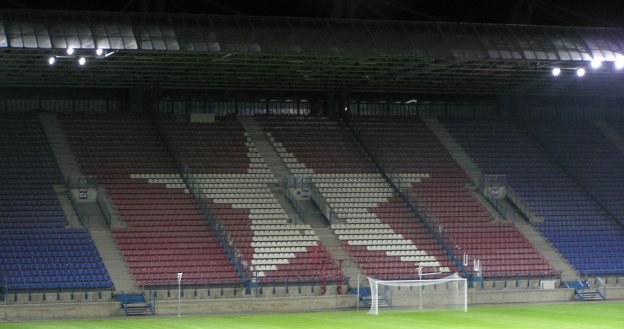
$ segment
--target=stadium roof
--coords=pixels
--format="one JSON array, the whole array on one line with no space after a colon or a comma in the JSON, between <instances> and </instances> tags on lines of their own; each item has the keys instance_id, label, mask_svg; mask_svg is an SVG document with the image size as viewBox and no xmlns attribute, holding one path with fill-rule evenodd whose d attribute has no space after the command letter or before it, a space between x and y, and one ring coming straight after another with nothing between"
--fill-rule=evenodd
<instances>
[{"instance_id":1,"label":"stadium roof","mask_svg":"<svg viewBox=\"0 0 624 329\"><path fill-rule=\"evenodd\" d=\"M615 72L612 64L624 54L624 29L489 24L302 18L90 12L34 11L9 10L0 12L0 86L39 86L150 87L195 89L262 90L295 90L312 91L341 90L354 92L452 94L567 94L618 95L624 80L624 72ZM593 70L588 66L592 58L604 61L603 68ZM580 79L573 73L582 66L587 69L588 75ZM554 79L550 73L553 67L563 68L562 75ZM79 66L76 59L83 55L87 65ZM100 56L94 55L97 47L106 51ZM73 55L66 55L66 48L76 49ZM56 57L54 65L48 65L48 57Z\"/></svg>"}]
</instances>

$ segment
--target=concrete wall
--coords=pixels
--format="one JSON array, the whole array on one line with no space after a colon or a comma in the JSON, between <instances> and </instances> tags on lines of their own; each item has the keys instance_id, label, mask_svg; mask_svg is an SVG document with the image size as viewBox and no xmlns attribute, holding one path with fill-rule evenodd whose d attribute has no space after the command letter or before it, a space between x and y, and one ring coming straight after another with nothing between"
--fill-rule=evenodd
<instances>
[{"instance_id":1,"label":"concrete wall","mask_svg":"<svg viewBox=\"0 0 624 329\"><path fill-rule=\"evenodd\" d=\"M288 312L331 310L355 308L357 303L355 295L336 295L320 296L316 295L289 297L273 297L238 294L233 297L229 291L227 297L221 297L219 290L213 289L210 296L194 296L194 291L190 290L185 292L185 297L181 302L181 315L245 313ZM29 303L0 305L0 320L17 321L48 319L76 318L98 318L124 315L118 302L99 302L92 299L84 301L80 298L76 298L71 302L43 302L37 303L33 301ZM514 288L508 287L499 289L468 289L468 305L491 304L524 303L551 303L574 301L574 291L570 289L559 289L547 290ZM156 304L156 315L177 315L178 306L177 295L172 291L169 297L163 296L158 298ZM607 296L609 300L624 299L624 287L607 289ZM441 295L448 292L440 291ZM285 292L281 289L280 294Z\"/></svg>"},{"instance_id":2,"label":"concrete wall","mask_svg":"<svg viewBox=\"0 0 624 329\"><path fill-rule=\"evenodd\" d=\"M254 297L236 298L185 300L181 300L181 315L244 313L283 312L332 310L350 308L354 308L356 304L356 298L352 295L344 295L340 296L289 297L275 298L258 298ZM92 318L98 318L116 316L122 316L123 312L118 302L84 302L82 303L53 303L31 304L12 304L0 306L0 319L12 321L38 320L43 319ZM177 315L178 309L178 304L177 300L156 301L156 315Z\"/></svg>"}]
</instances>

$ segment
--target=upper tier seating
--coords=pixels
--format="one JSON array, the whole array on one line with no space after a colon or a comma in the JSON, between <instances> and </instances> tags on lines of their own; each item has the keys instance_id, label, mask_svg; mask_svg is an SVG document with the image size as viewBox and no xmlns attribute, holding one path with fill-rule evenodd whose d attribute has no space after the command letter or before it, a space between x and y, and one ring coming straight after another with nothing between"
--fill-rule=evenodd
<instances>
[{"instance_id":1,"label":"upper tier seating","mask_svg":"<svg viewBox=\"0 0 624 329\"><path fill-rule=\"evenodd\" d=\"M337 123L324 118L306 118L296 119L273 117L271 118L256 118L273 143L291 173L302 177L309 176L337 216L338 220L331 225L338 238L343 241L345 247L366 274L377 278L396 279L416 278L418 274L418 266L422 265L424 273L457 271L456 267L442 249L401 200L395 196L391 187L374 168L346 130Z\"/></svg>"},{"instance_id":2,"label":"upper tier seating","mask_svg":"<svg viewBox=\"0 0 624 329\"><path fill-rule=\"evenodd\" d=\"M530 136L527 131L521 124L503 119L494 120L445 122L445 126L479 166L483 173L506 175L508 184L516 191L533 212L544 217L544 222L534 224L553 246L562 254L579 273L591 275L624 273L623 258L624 230L613 220L568 176L558 166Z\"/></svg>"},{"instance_id":3,"label":"upper tier seating","mask_svg":"<svg viewBox=\"0 0 624 329\"><path fill-rule=\"evenodd\" d=\"M607 139L599 128L589 121L567 121L549 122L530 122L531 129L552 156L577 180L614 216L624 223L624 155Z\"/></svg>"},{"instance_id":4,"label":"upper tier seating","mask_svg":"<svg viewBox=\"0 0 624 329\"><path fill-rule=\"evenodd\" d=\"M107 289L112 287L112 283L87 230L79 228L66 228L66 217L53 188L55 184L63 185L64 181L48 143L44 132L35 113L0 113L0 275L5 274L8 290L67 289Z\"/></svg>"},{"instance_id":5,"label":"upper tier seating","mask_svg":"<svg viewBox=\"0 0 624 329\"><path fill-rule=\"evenodd\" d=\"M284 210L271 191L269 185L278 183L241 125L235 118L221 118L215 123L186 123L173 121L168 117L164 117L164 124L167 135L180 157L191 171L191 181L204 197L213 217L230 240L243 265L249 273L258 283L285 282L320 282L323 275L329 281L337 282L342 279L341 272L309 225L295 223Z\"/></svg>"},{"instance_id":6,"label":"upper tier seating","mask_svg":"<svg viewBox=\"0 0 624 329\"><path fill-rule=\"evenodd\" d=\"M466 187L470 180L420 119L397 119L371 118L354 120L352 124L367 146L385 167L386 173L391 175L396 182L407 187L413 203L433 217L438 224L436 228L471 258L480 260L484 277L527 276L551 275L555 272L545 259L511 223L494 222L490 214Z\"/></svg>"},{"instance_id":7,"label":"upper tier seating","mask_svg":"<svg viewBox=\"0 0 624 329\"><path fill-rule=\"evenodd\" d=\"M81 114L61 115L60 119L69 142L83 173L97 176L99 183L104 185L114 205L127 227L114 229L114 236L139 287L177 284L177 272L184 272L184 284L240 284L241 280L219 241L202 216L200 210L188 191L158 133L147 118L139 115L116 113L100 114Z\"/></svg>"}]
</instances>

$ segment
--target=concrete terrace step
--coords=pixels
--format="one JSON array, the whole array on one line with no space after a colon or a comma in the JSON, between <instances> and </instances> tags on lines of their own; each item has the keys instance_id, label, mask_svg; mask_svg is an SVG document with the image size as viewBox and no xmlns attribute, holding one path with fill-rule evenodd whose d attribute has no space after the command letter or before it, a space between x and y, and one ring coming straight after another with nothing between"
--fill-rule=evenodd
<instances>
[{"instance_id":1,"label":"concrete terrace step","mask_svg":"<svg viewBox=\"0 0 624 329\"><path fill-rule=\"evenodd\" d=\"M73 155L57 116L56 113L51 113L43 112L38 114L39 120L43 127L49 142L51 148L54 154L60 169L64 177L73 176L78 176L82 175Z\"/></svg>"},{"instance_id":2,"label":"concrete terrace step","mask_svg":"<svg viewBox=\"0 0 624 329\"><path fill-rule=\"evenodd\" d=\"M261 128L253 117L239 117L239 121L253 142L261 156L264 158L267 165L273 174L279 179L287 176L289 172L276 151Z\"/></svg>"},{"instance_id":3,"label":"concrete terrace step","mask_svg":"<svg viewBox=\"0 0 624 329\"><path fill-rule=\"evenodd\" d=\"M110 231L106 230L90 229L93 240L108 271L115 286L115 291L136 291L137 289L134 278L132 276L126 262L123 258Z\"/></svg>"}]
</instances>

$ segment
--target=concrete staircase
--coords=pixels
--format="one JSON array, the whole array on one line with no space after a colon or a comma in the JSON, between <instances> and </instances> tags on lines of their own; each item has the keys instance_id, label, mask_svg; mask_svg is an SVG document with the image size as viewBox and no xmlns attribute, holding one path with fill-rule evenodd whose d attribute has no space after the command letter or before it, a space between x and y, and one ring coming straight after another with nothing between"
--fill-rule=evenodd
<instances>
[{"instance_id":1,"label":"concrete staircase","mask_svg":"<svg viewBox=\"0 0 624 329\"><path fill-rule=\"evenodd\" d=\"M284 177L288 176L289 173L287 169L264 132L253 117L239 117L239 120L244 128L248 136L254 144L257 150L266 162L268 167L276 178L277 178L280 183ZM288 200L284 194L282 189L281 184L276 184L269 187L273 195L287 213L292 222L301 222L302 219L293 206Z\"/></svg>"},{"instance_id":2,"label":"concrete staircase","mask_svg":"<svg viewBox=\"0 0 624 329\"><path fill-rule=\"evenodd\" d=\"M107 269L117 292L134 292L138 291L135 282L125 261L117 245L111 232L107 230L95 229L91 228L90 232L94 242Z\"/></svg>"},{"instance_id":3,"label":"concrete staircase","mask_svg":"<svg viewBox=\"0 0 624 329\"><path fill-rule=\"evenodd\" d=\"M454 139L442 124L441 125L437 119L434 118L430 119L422 119L436 137L443 145L447 151L456 162L469 176L475 185L479 186L479 179L482 173L478 167L466 153L463 149Z\"/></svg>"},{"instance_id":4,"label":"concrete staircase","mask_svg":"<svg viewBox=\"0 0 624 329\"><path fill-rule=\"evenodd\" d=\"M335 262L342 261L342 270L348 279L350 287L356 287L358 277L359 275L361 283L367 287L368 283L359 266L344 248L341 242L334 233L330 227L314 227L315 233L318 235L320 240L331 254Z\"/></svg>"},{"instance_id":5,"label":"concrete staircase","mask_svg":"<svg viewBox=\"0 0 624 329\"><path fill-rule=\"evenodd\" d=\"M67 226L74 228L82 226L79 218L69 198L68 189L65 185L57 184L52 186L56 194L57 198L65 214L67 221Z\"/></svg>"},{"instance_id":6,"label":"concrete staircase","mask_svg":"<svg viewBox=\"0 0 624 329\"><path fill-rule=\"evenodd\" d=\"M276 199L282 207L287 213L289 217L293 223L301 223L304 221L301 217L297 212L293 206L288 200L284 194L281 186L271 186L270 189Z\"/></svg>"},{"instance_id":7,"label":"concrete staircase","mask_svg":"<svg viewBox=\"0 0 624 329\"><path fill-rule=\"evenodd\" d=\"M253 117L239 117L239 121L255 145L257 150L262 156L273 173L280 181L285 177L289 175L289 172L282 160L262 129L258 124Z\"/></svg>"},{"instance_id":8,"label":"concrete staircase","mask_svg":"<svg viewBox=\"0 0 624 329\"><path fill-rule=\"evenodd\" d=\"M97 202L80 202L78 205L85 218L84 226L92 230L109 230L109 226L104 217L101 211Z\"/></svg>"},{"instance_id":9,"label":"concrete staircase","mask_svg":"<svg viewBox=\"0 0 624 329\"><path fill-rule=\"evenodd\" d=\"M309 198L302 199L300 198L294 201L298 202L303 208L305 216L304 221L308 224L313 228L325 228L329 226L329 223L315 203Z\"/></svg>"},{"instance_id":10,"label":"concrete staircase","mask_svg":"<svg viewBox=\"0 0 624 329\"><path fill-rule=\"evenodd\" d=\"M532 225L516 223L515 227L528 239L531 243L548 261L552 265L556 271L560 272L562 276L561 281L573 281L578 278L578 274L566 260L552 246Z\"/></svg>"},{"instance_id":11,"label":"concrete staircase","mask_svg":"<svg viewBox=\"0 0 624 329\"><path fill-rule=\"evenodd\" d=\"M466 172L472 181L472 186L466 187L471 190L471 194L486 208L496 221L505 221L513 218L512 217L504 216L496 209L492 205L477 189L482 172L463 149L455 140L446 129L437 119L422 119L428 127L445 148L458 165ZM505 214L513 212L509 209L505 209Z\"/></svg>"},{"instance_id":12,"label":"concrete staircase","mask_svg":"<svg viewBox=\"0 0 624 329\"><path fill-rule=\"evenodd\" d=\"M308 223L319 237L320 241L328 250L332 255L333 259L336 261L342 260L342 268L343 272L349 279L349 283L351 287L355 287L357 284L357 279L359 274L361 280L365 279L364 275L358 265L344 248L343 244L334 233L329 224L313 201L309 199L304 199L302 200L296 200L306 208L306 223ZM365 280L364 280L366 285L369 283Z\"/></svg>"},{"instance_id":13,"label":"concrete staircase","mask_svg":"<svg viewBox=\"0 0 624 329\"><path fill-rule=\"evenodd\" d=\"M65 135L59 122L56 113L43 112L39 114L39 118L47 137L60 169L64 177L73 176L78 176L82 175L74 156L67 142Z\"/></svg>"}]
</instances>

